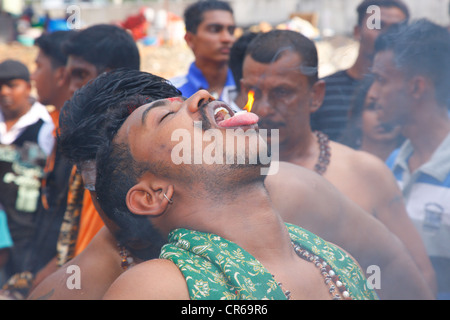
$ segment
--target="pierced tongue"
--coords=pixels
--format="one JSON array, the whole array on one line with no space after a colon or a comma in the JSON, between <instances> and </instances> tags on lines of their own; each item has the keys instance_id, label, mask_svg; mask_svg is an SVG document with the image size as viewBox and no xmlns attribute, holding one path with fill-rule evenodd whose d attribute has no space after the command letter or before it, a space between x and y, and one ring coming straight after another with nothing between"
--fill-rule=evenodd
<instances>
[{"instance_id":1,"label":"pierced tongue","mask_svg":"<svg viewBox=\"0 0 450 320\"><path fill-rule=\"evenodd\" d=\"M237 112L233 117L221 121L217 124L222 127L232 127L245 126L252 125L258 123L259 119L259 117L255 114L250 112L244 111L239 111L241 112Z\"/></svg>"}]
</instances>

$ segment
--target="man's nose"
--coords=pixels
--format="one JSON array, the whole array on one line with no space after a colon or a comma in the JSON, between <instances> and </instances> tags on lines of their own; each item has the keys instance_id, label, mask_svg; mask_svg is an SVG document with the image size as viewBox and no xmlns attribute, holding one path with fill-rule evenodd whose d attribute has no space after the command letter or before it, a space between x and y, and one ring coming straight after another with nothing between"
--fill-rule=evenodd
<instances>
[{"instance_id":1,"label":"man's nose","mask_svg":"<svg viewBox=\"0 0 450 320\"><path fill-rule=\"evenodd\" d=\"M199 90L186 101L188 108L189 111L193 113L198 112L199 109L202 105L204 103L215 100L214 98L208 91L204 90Z\"/></svg>"},{"instance_id":2,"label":"man's nose","mask_svg":"<svg viewBox=\"0 0 450 320\"><path fill-rule=\"evenodd\" d=\"M3 96L8 95L10 93L10 89L8 85L4 84L0 84L0 95Z\"/></svg>"},{"instance_id":3,"label":"man's nose","mask_svg":"<svg viewBox=\"0 0 450 320\"><path fill-rule=\"evenodd\" d=\"M230 33L230 31L226 28L224 28L221 33L220 35L221 37L221 41L224 42L234 42L235 38L234 34Z\"/></svg>"},{"instance_id":4,"label":"man's nose","mask_svg":"<svg viewBox=\"0 0 450 320\"><path fill-rule=\"evenodd\" d=\"M270 103L268 98L264 95L261 95L261 96L255 99L254 106L254 113L261 117L265 117L270 115L274 113L274 110Z\"/></svg>"},{"instance_id":5,"label":"man's nose","mask_svg":"<svg viewBox=\"0 0 450 320\"><path fill-rule=\"evenodd\" d=\"M80 88L82 87L76 82L78 81L72 80L68 80L70 81L69 88L69 92L72 97L76 91Z\"/></svg>"},{"instance_id":6,"label":"man's nose","mask_svg":"<svg viewBox=\"0 0 450 320\"><path fill-rule=\"evenodd\" d=\"M376 83L375 82L371 84L367 93L367 100L374 102L377 100L378 96L378 87Z\"/></svg>"}]
</instances>

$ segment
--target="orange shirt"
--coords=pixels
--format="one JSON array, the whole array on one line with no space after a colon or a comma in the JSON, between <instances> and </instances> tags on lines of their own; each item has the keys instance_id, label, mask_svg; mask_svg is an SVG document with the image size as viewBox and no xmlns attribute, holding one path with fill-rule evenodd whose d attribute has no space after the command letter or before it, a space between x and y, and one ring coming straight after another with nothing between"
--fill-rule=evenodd
<instances>
[{"instance_id":1,"label":"orange shirt","mask_svg":"<svg viewBox=\"0 0 450 320\"><path fill-rule=\"evenodd\" d=\"M104 225L102 220L96 210L93 204L89 191L85 189L83 199L83 204L81 213L79 229L75 251L75 256L79 254L89 243L96 234ZM56 132L59 128L59 116L60 112L56 109L49 113L52 118L55 125L54 135L56 139ZM52 157L49 162L48 160L47 166L50 171L53 168L54 160L54 151ZM71 195L69 190L68 197L68 201L70 201ZM75 172L75 166L73 167L72 177Z\"/></svg>"},{"instance_id":2,"label":"orange shirt","mask_svg":"<svg viewBox=\"0 0 450 320\"><path fill-rule=\"evenodd\" d=\"M90 193L88 190L85 190L83 200L83 205L81 213L80 223L77 241L75 249L75 256L79 254L89 243L92 239L97 233L105 224L96 210L92 201Z\"/></svg>"}]
</instances>

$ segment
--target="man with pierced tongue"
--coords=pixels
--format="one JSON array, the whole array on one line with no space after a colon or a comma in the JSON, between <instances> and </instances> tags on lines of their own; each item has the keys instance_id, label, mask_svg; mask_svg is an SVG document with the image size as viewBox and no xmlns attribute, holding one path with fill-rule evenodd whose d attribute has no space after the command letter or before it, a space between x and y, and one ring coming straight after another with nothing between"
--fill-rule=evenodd
<instances>
[{"instance_id":1,"label":"man with pierced tongue","mask_svg":"<svg viewBox=\"0 0 450 320\"><path fill-rule=\"evenodd\" d=\"M233 115L226 117L216 123L222 127L230 127L247 126L254 125L258 123L259 118L256 114L247 112L246 111L242 111L238 112L233 114Z\"/></svg>"},{"instance_id":2,"label":"man with pierced tongue","mask_svg":"<svg viewBox=\"0 0 450 320\"><path fill-rule=\"evenodd\" d=\"M156 101L150 109L148 103L158 99L176 96L176 89L157 77L143 72L131 70L117 70L102 75L82 89L65 105L61 120L63 124L58 142L71 152L67 154L71 159L75 156L93 160L94 166L97 151L104 143L103 127L109 128L108 140L112 141L117 128L136 110L146 117L141 116L142 129L155 129L152 141L145 139L137 149L135 143L114 155L124 156L122 163L111 164L119 182L110 184L136 190L134 176L143 172L128 155L132 148L139 160L146 155L164 156L169 150L164 142L172 133L168 128L176 117L179 127L193 128L193 121L202 120L220 131L230 128L215 126L215 114L222 113L223 120L234 113L225 105L219 102L210 103L204 91L198 93L205 98L197 101L200 105L201 119L194 101L182 107L183 99L177 98ZM291 222L303 227L349 251L358 261L364 270L373 265L379 266L382 271L382 287L377 290L383 299L425 299L431 297L417 269L403 247L379 221L364 213L360 208L343 196L323 178L302 167L281 162L277 174L265 177L264 183L274 208L283 215L292 218ZM128 269L138 267L142 261L158 257L165 240L148 228L148 216L133 215L136 220L131 221L126 220L113 222L108 216L122 217L121 212L129 212L125 196L116 194L113 187L111 196L115 198L110 207L100 208L95 190L90 193L99 213L106 225L83 252L42 282L31 295L29 299L100 299L112 282ZM195 198L196 206L207 204L208 217L200 222L212 222L219 228L224 218L229 219L228 211L244 218L257 192L248 186L243 190L235 183L254 179L259 180L264 179L249 168L242 168L236 172L215 166L206 172L187 171L180 175L176 172L179 168L163 170L164 161L149 167L152 172L160 168L166 177L177 175L180 186L189 185L187 193L177 186L158 188L158 179L153 180L152 188L157 187L156 192L135 192L134 196L145 197L144 204L132 207L142 213L148 209L148 204L159 199L164 202L152 207L158 221L158 208L165 207L167 211L159 216L171 219L174 206L179 206L183 199ZM249 218L228 230L233 233L247 234L271 216L270 207L263 204L268 200L262 196L261 206L252 211L261 213L257 222L251 223L254 213L250 212ZM81 290L69 290L66 285L71 275L65 271L70 265L78 265L83 272L83 285ZM273 242L265 248L268 253L276 254L272 247ZM131 136L140 137L127 123ZM224 206L229 206L222 216L217 213ZM348 233L348 225L357 225L353 232ZM265 241L268 234L271 238L276 234L268 233L259 237ZM262 263L269 270L279 266ZM250 169L250 175L238 174ZM283 281L283 290L291 289ZM201 165L185 169L202 169ZM204 179L214 173L215 179ZM210 187L212 194L203 195ZM205 224L195 230L204 231ZM238 201L233 201L236 194L240 196ZM170 270L174 271L174 265L169 264ZM90 182L95 183L95 174ZM108 205L108 201L103 201L103 206ZM87 127L92 130L78 130ZM281 227L278 220L274 224ZM293 274L297 274L298 270L292 270ZM300 297L293 293L292 298ZM243 200L242 194L248 194Z\"/></svg>"},{"instance_id":3,"label":"man with pierced tongue","mask_svg":"<svg viewBox=\"0 0 450 320\"><path fill-rule=\"evenodd\" d=\"M210 299L214 300L227 299L378 299L375 290L367 288L365 275L351 256L340 248L297 226L284 223L272 205L259 168L263 165L201 164L174 164L171 159L172 149L177 143L171 140L171 133L180 128L190 131L192 138L203 129L193 125L197 121L208 121L211 128L225 131L229 127L246 127L256 124L258 117L244 111L218 123L209 116L218 104L207 91L201 90L185 101L163 100L141 106L122 123L113 120L107 130L108 139L97 155L97 175L96 188L99 204L108 217L122 227L145 225L151 233L168 239L168 243L162 247L160 258L146 261L131 269L115 281L105 295L104 299ZM229 144L215 142L227 149ZM329 257L340 256L339 260Z\"/></svg>"}]
</instances>

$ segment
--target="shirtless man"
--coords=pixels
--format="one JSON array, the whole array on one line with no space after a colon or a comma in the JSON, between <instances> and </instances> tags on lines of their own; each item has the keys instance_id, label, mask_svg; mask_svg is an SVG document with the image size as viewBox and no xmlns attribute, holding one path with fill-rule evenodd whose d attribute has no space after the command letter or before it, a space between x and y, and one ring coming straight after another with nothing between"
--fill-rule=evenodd
<instances>
[{"instance_id":1,"label":"shirtless man","mask_svg":"<svg viewBox=\"0 0 450 320\"><path fill-rule=\"evenodd\" d=\"M126 272L115 281L105 295L104 299L189 299L194 300L251 299L377 299L373 289L367 288L364 274L355 261L339 248L293 225L285 225L272 204L264 183L266 175L260 173L265 164L258 160L255 164L249 163L254 155L267 153L267 145L258 132L258 117L252 113L233 113L229 106L215 99L204 89L187 99L164 99L141 106L122 122L113 113L107 126L105 143L99 149L96 161L97 169L96 192L101 208L122 230L119 234L126 241L135 237L134 233L139 228L146 228L146 234L160 235L169 242L163 246L160 258L143 262ZM190 147L182 151L193 155L199 150L194 138L199 134L205 134L207 130L215 130L214 151L223 151L218 163L175 163L173 153L178 142L173 139L173 133L181 128L187 135L183 138L191 142ZM229 133L239 129L245 131L246 144L229 144ZM323 265L331 266L330 275L336 274L340 280L328 276ZM246 154L244 163L237 162L238 154ZM301 258L315 254L314 261ZM202 149L211 145L203 139ZM227 113L231 118L224 118L222 112ZM198 282L206 284L199 288ZM332 281L326 283L323 277Z\"/></svg>"},{"instance_id":2,"label":"shirtless man","mask_svg":"<svg viewBox=\"0 0 450 320\"><path fill-rule=\"evenodd\" d=\"M403 242L432 289L436 288L435 276L423 243L407 214L400 191L392 174L384 163L372 155L351 149L341 144L328 140L327 136L319 132L312 132L310 125L310 114L317 110L321 104L324 95L325 85L323 81L318 80L318 58L314 43L299 33L285 30L275 30L258 36L249 44L243 66L242 92L254 92L255 100L253 110L260 118L260 127L267 129L279 129L279 139L280 159L316 171L329 181L341 192L379 220ZM288 222L292 221L297 213L288 214L285 210L280 210L283 219Z\"/></svg>"},{"instance_id":3,"label":"shirtless man","mask_svg":"<svg viewBox=\"0 0 450 320\"><path fill-rule=\"evenodd\" d=\"M382 271L380 297L387 299L425 299L431 296L411 258L405 252L403 245L378 221L341 195L335 188L324 179L309 170L287 163L280 163L278 174L267 177L266 184L275 206L279 206L279 211L298 212L294 217L296 222L328 240L334 242L351 253L365 270L372 265L378 265ZM71 132L67 135L66 147L72 146L75 152L71 153L73 160L84 162L95 159L96 148L101 142L99 131L95 129L83 137L84 130L76 130L77 127L89 124L92 128L100 128L105 118L98 115L107 115L107 109L123 109L126 117L133 108L133 103L126 100L126 95L121 90L140 92L145 96L151 97L156 92L163 92L168 89L155 88L155 92L146 88L153 79L147 74L136 71L115 71L101 76L80 91L77 99L66 105L66 120L79 119L74 123L66 122L62 119L62 138L66 129ZM85 250L48 278L33 292L30 298L73 299L97 299L101 298L113 280L123 272L121 264L125 257L121 258L117 246L117 239L104 227ZM68 265L78 265L83 271L81 290L69 290L65 284L71 274L66 272ZM95 173L90 175L88 170L82 170L85 185L95 185ZM96 200L95 191L91 188L91 197ZM115 231L115 227L106 222L110 230ZM74 134L80 135L77 139L69 139ZM99 214L106 218L101 209L97 207ZM91 141L90 145L86 147L84 141ZM69 116L72 112L82 116ZM134 255L134 262L140 261Z\"/></svg>"}]
</instances>

